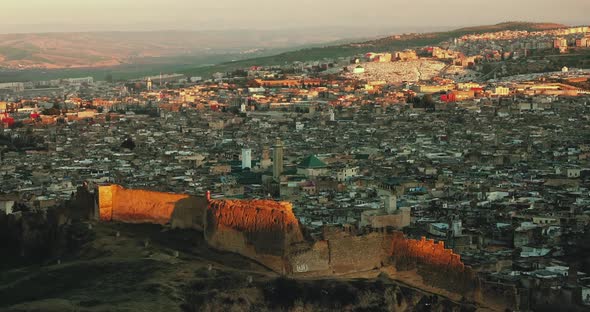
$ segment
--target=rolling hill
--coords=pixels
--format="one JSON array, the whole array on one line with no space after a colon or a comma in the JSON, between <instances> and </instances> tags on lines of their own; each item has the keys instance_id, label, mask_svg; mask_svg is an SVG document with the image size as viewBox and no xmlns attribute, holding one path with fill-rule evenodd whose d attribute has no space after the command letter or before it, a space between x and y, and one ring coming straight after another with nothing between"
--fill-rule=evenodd
<instances>
[{"instance_id":1,"label":"rolling hill","mask_svg":"<svg viewBox=\"0 0 590 312\"><path fill-rule=\"evenodd\" d=\"M0 34L0 68L11 69L32 69L97 68L129 64L176 63L175 58L182 58L227 55L229 60L264 55L321 43L338 41L345 39L346 32L332 30L307 32L303 30L267 31L235 30L237 31L161 31L139 32L87 32L20 34Z\"/></svg>"},{"instance_id":2,"label":"rolling hill","mask_svg":"<svg viewBox=\"0 0 590 312\"><path fill-rule=\"evenodd\" d=\"M72 77L92 76L101 81L108 74L117 79L130 79L165 72L177 72L193 76L208 76L216 72L224 72L255 65L274 65L297 61L306 61L348 56L369 52L389 51L435 44L467 34L512 30L543 30L567 27L561 24L547 23L508 22L492 25L469 27L448 31L395 35L369 40L354 40L345 38L376 37L374 33L343 29L280 31L178 31L143 32L56 33L0 35L0 82L19 81L33 81Z\"/></svg>"},{"instance_id":3,"label":"rolling hill","mask_svg":"<svg viewBox=\"0 0 590 312\"><path fill-rule=\"evenodd\" d=\"M319 60L326 58L332 58L348 56L370 52L379 52L396 50L429 45L434 45L447 40L469 34L492 32L511 30L521 30L534 31L568 27L562 24L548 23L512 22L506 22L493 25L478 26L462 28L449 31L428 33L395 35L367 41L320 47L315 47L282 53L277 55L257 58L233 62L228 62L212 66L188 69L182 72L191 75L202 75L206 76L215 72L225 72L249 66L258 65L274 65L283 64L289 62Z\"/></svg>"}]
</instances>

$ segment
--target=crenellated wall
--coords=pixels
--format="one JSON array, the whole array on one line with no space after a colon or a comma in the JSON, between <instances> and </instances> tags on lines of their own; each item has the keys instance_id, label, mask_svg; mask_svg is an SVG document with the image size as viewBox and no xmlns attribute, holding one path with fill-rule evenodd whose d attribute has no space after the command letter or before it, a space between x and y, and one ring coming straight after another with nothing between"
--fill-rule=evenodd
<instances>
[{"instance_id":1,"label":"crenellated wall","mask_svg":"<svg viewBox=\"0 0 590 312\"><path fill-rule=\"evenodd\" d=\"M350 230L327 231L324 240L309 241L304 238L301 225L294 214L290 203L267 200L212 200L184 195L135 190L129 190L117 185L98 187L100 219L104 221L117 221L135 223L145 222L162 224L171 223L172 227L201 229L208 244L217 249L237 253L257 261L278 273L295 276L323 277L369 271L393 264L398 271L416 271L426 285L430 285L463 295L468 298L475 298L479 290L478 280L471 268L465 266L458 255L445 248L443 243L425 239L418 240L406 238L402 232L387 233L384 229L358 236Z\"/></svg>"},{"instance_id":2,"label":"crenellated wall","mask_svg":"<svg viewBox=\"0 0 590 312\"><path fill-rule=\"evenodd\" d=\"M216 248L238 253L256 260L274 270L281 273L286 271L285 257L290 245L304 241L299 223L292 210L291 203L262 200L211 200L208 205L205 227L205 237L208 243Z\"/></svg>"},{"instance_id":3,"label":"crenellated wall","mask_svg":"<svg viewBox=\"0 0 590 312\"><path fill-rule=\"evenodd\" d=\"M397 269L401 271L417 269L418 274L423 278L425 282L431 285L455 292L464 294L477 292L478 282L476 275L471 268L464 265L459 256L451 250L444 247L444 242L441 241L437 243L424 237L420 240L408 239L400 232L395 232L392 238L392 260Z\"/></svg>"}]
</instances>

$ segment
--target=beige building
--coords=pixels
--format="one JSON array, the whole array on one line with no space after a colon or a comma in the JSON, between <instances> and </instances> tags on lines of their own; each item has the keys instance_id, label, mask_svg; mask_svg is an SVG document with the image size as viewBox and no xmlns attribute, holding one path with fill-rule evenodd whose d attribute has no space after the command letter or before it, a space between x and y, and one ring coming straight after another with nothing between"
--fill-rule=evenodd
<instances>
[{"instance_id":1,"label":"beige building","mask_svg":"<svg viewBox=\"0 0 590 312\"><path fill-rule=\"evenodd\" d=\"M499 86L495 88L494 93L495 95L500 96L506 96L510 94L510 89L507 87Z\"/></svg>"}]
</instances>

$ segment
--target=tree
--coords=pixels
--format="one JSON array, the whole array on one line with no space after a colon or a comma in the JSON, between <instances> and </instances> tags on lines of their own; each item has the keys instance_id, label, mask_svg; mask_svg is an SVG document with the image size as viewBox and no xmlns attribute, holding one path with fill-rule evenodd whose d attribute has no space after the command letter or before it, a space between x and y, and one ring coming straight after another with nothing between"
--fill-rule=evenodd
<instances>
[{"instance_id":1,"label":"tree","mask_svg":"<svg viewBox=\"0 0 590 312\"><path fill-rule=\"evenodd\" d=\"M105 77L105 81L109 83L112 83L113 81L113 77L111 73L108 73Z\"/></svg>"},{"instance_id":2,"label":"tree","mask_svg":"<svg viewBox=\"0 0 590 312\"><path fill-rule=\"evenodd\" d=\"M57 108L54 105L54 107L47 109L43 110L42 113L44 115L52 115L56 116L61 114L61 111Z\"/></svg>"},{"instance_id":3,"label":"tree","mask_svg":"<svg viewBox=\"0 0 590 312\"><path fill-rule=\"evenodd\" d=\"M435 103L431 94L425 94L422 99L422 103L426 108L433 107Z\"/></svg>"},{"instance_id":4,"label":"tree","mask_svg":"<svg viewBox=\"0 0 590 312\"><path fill-rule=\"evenodd\" d=\"M125 149L133 150L136 146L132 138L131 137L127 137L123 143L121 145L122 148L127 148Z\"/></svg>"}]
</instances>

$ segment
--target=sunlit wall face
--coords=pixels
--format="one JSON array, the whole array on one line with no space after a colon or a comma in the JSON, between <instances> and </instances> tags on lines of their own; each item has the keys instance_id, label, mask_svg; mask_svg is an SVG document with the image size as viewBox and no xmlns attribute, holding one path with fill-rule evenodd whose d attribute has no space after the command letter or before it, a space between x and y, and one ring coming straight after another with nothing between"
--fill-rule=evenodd
<instances>
[{"instance_id":1,"label":"sunlit wall face","mask_svg":"<svg viewBox=\"0 0 590 312\"><path fill-rule=\"evenodd\" d=\"M78 31L83 30L143 30L166 29L226 29L245 28L268 29L337 26L369 27L432 26L446 27L494 23L502 21L545 21L573 24L590 24L590 1L582 0L498 0L494 1L472 0L375 0L368 2L348 0L310 0L288 1L266 0L220 0L216 1L172 0L168 1L150 0L90 0L84 1L62 0L3 0L1 6L0 32Z\"/></svg>"}]
</instances>

